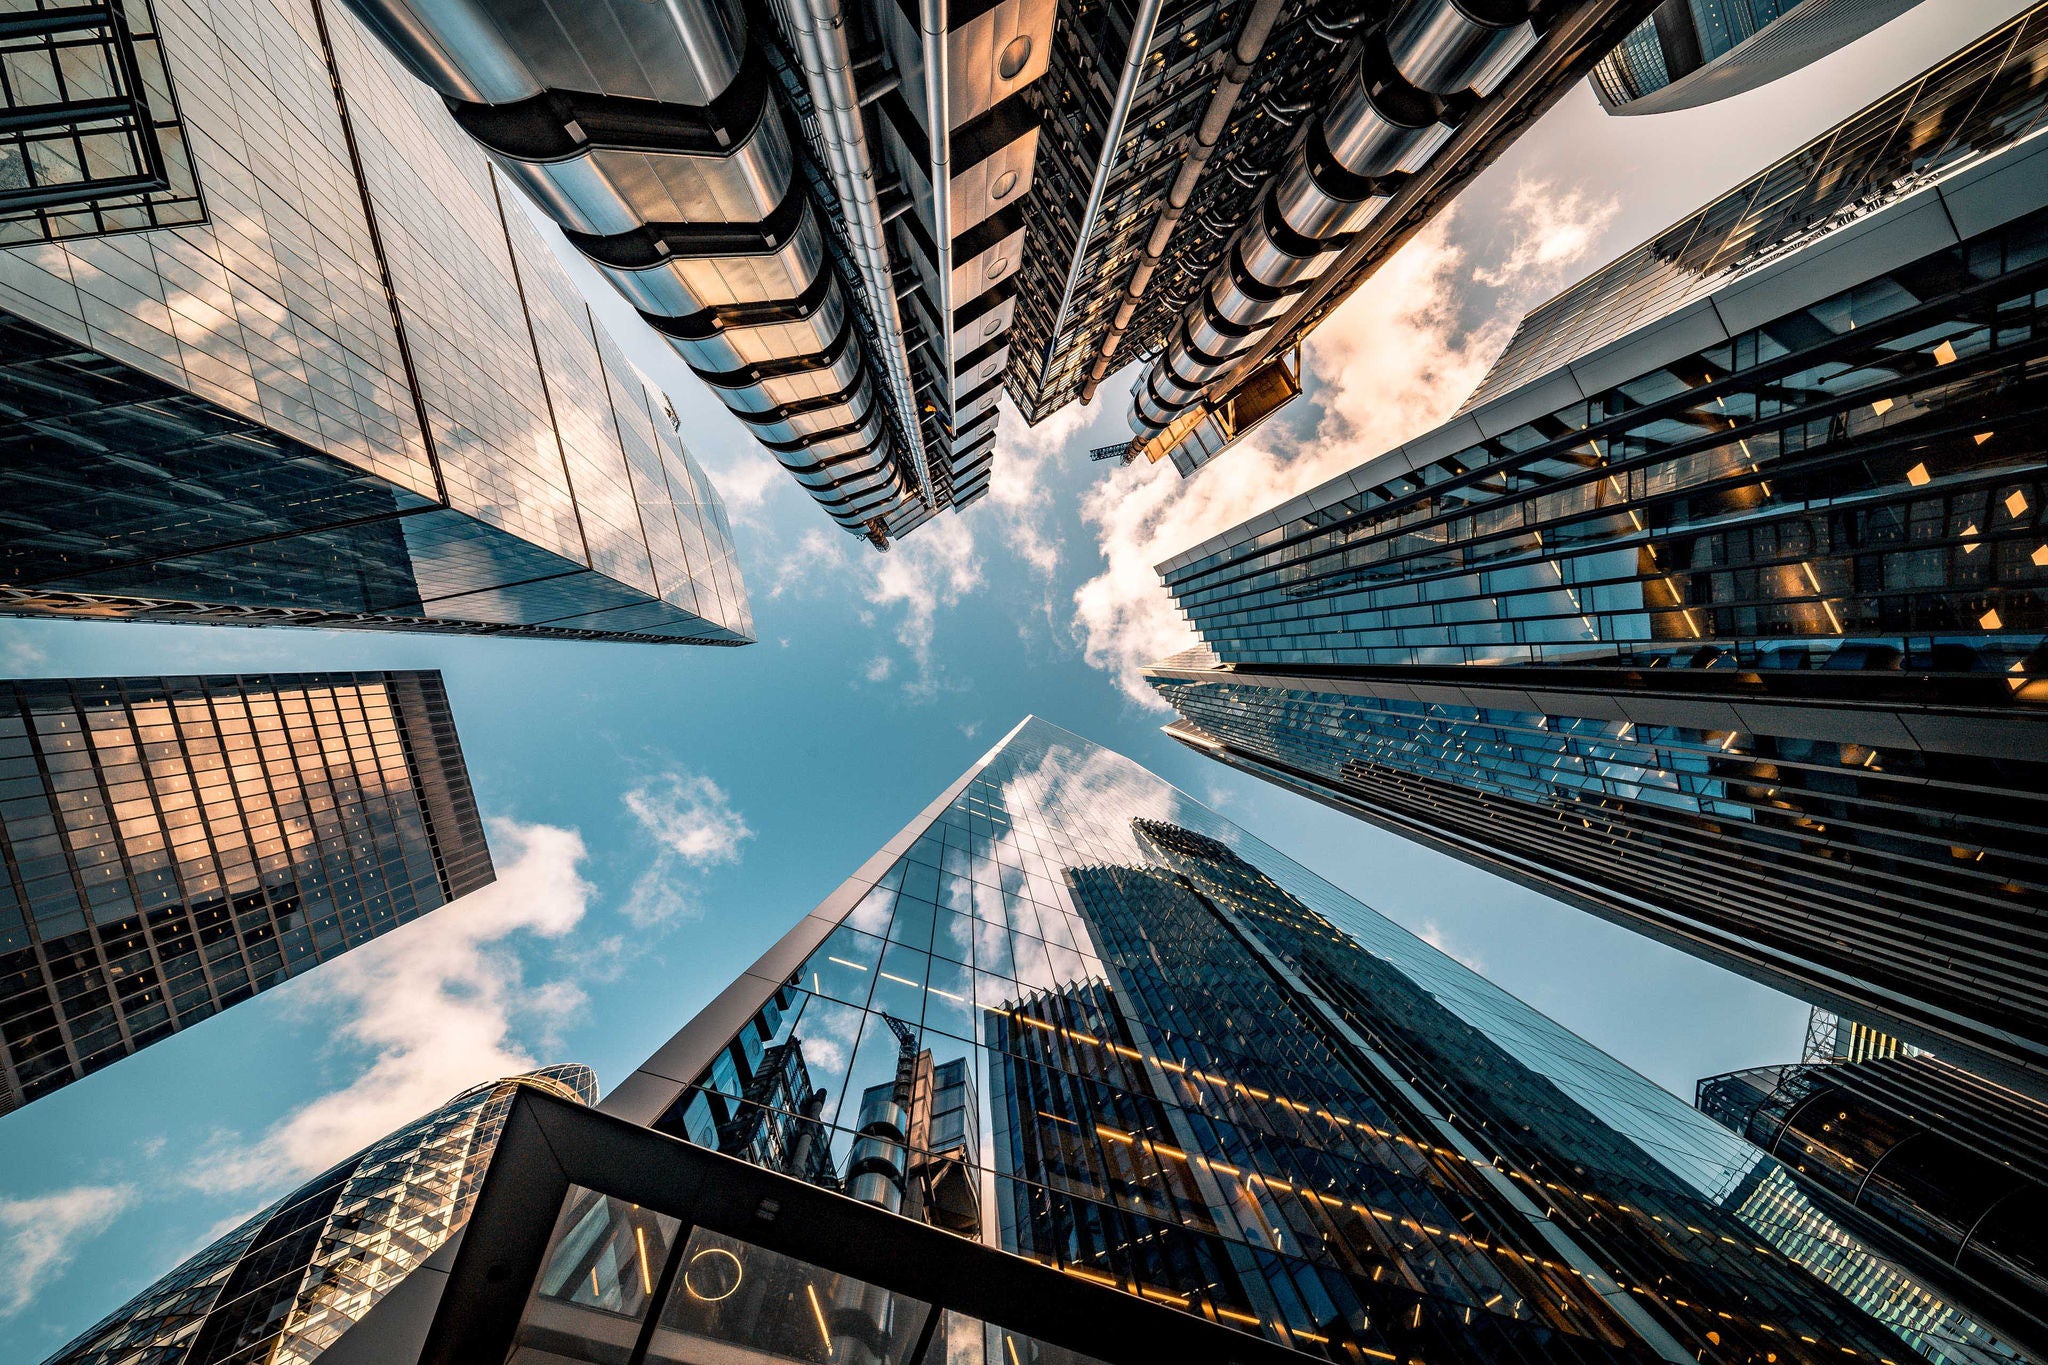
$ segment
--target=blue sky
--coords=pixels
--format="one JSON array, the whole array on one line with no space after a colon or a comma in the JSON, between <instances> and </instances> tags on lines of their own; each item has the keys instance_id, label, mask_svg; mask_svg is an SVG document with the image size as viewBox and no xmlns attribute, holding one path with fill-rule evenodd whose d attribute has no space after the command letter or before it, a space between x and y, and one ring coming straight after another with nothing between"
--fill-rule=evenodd
<instances>
[{"instance_id":1,"label":"blue sky","mask_svg":"<svg viewBox=\"0 0 2048 1365\"><path fill-rule=\"evenodd\" d=\"M1091 467L1087 447L1123 438L1127 379L1107 382L1094 410L1061 414L1031 431L1005 413L991 498L879 557L833 528L604 287L579 274L614 333L685 414L685 436L726 497L762 640L742 650L541 643L384 634L0 621L0 671L11 677L432 666L444 672L501 876L498 885L0 1120L0 1361L36 1361L268 1198L466 1085L532 1061L583 1061L616 1082L1028 711L1120 750L1675 1091L1716 1070L1788 1058L1799 1045L1805 1006L1201 759L1167 740L1130 670L1183 643L1151 564L1429 425L1469 393L1521 311L2014 12L2022 0L1935 0L1801 77L1702 113L1609 120L1580 88L1318 333L1308 352L1309 400L1186 484L1167 472Z\"/></svg>"}]
</instances>

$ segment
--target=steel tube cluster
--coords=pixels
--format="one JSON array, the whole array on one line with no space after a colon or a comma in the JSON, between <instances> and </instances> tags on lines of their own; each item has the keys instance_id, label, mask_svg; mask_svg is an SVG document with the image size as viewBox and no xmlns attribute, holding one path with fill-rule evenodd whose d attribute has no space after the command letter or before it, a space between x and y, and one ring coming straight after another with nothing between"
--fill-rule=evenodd
<instances>
[{"instance_id":1,"label":"steel tube cluster","mask_svg":"<svg viewBox=\"0 0 2048 1365\"><path fill-rule=\"evenodd\" d=\"M868 356L851 299L830 260L819 213L796 169L799 128L775 95L765 53L725 0L583 0L570 7L531 7L500 0L348 0L354 10L447 101L457 120L551 217L836 521L856 531L912 493L904 471L920 472L922 451L899 451L885 410L891 400L909 407L907 360ZM845 123L859 124L831 0L791 0L805 42L804 64L815 89L838 188L847 196L856 258L867 277L882 238L869 170L865 201L858 196L864 148L848 146ZM894 311L884 262L876 302ZM911 407L908 439L919 439Z\"/></svg>"},{"instance_id":2,"label":"steel tube cluster","mask_svg":"<svg viewBox=\"0 0 2048 1365\"><path fill-rule=\"evenodd\" d=\"M1248 84L1285 0L1257 0L1232 48L1231 60L1219 80L1169 192L1166 205L1151 234L1080 393L1080 402L1088 403L1113 363L1115 353L1163 256L1174 229L1191 198L1197 182L1224 131L1244 86Z\"/></svg>"},{"instance_id":3,"label":"steel tube cluster","mask_svg":"<svg viewBox=\"0 0 2048 1365\"><path fill-rule=\"evenodd\" d=\"M1526 0L1407 0L1384 27L1367 36L1324 113L1317 118L1285 169L1270 180L1228 250L1134 390L1130 425L1142 440L1163 430L1242 354L1260 341L1299 294L1329 268L1352 234L1370 223L1405 177L1427 166L1447 140L1463 108L1491 93L1537 44Z\"/></svg>"}]
</instances>

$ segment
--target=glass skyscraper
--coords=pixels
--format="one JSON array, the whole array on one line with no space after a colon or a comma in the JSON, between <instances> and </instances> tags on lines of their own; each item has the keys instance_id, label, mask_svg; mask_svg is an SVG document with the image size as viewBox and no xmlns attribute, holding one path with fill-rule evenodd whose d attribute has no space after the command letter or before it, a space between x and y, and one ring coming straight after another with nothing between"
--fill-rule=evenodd
<instances>
[{"instance_id":1,"label":"glass skyscraper","mask_svg":"<svg viewBox=\"0 0 2048 1365\"><path fill-rule=\"evenodd\" d=\"M1663 0L1594 70L1590 81L1605 110L1614 114L1650 114L1692 108L1736 95L1783 77L1835 51L1912 8L1921 0Z\"/></svg>"},{"instance_id":2,"label":"glass skyscraper","mask_svg":"<svg viewBox=\"0 0 2048 1365\"><path fill-rule=\"evenodd\" d=\"M147 0L70 7L35 0L0 17L9 73L0 90L0 316L0 612L26 615L428 630L731 645L752 639L747 601L718 494L680 442L673 412L602 329L502 174L346 8L329 0L235 11L179 9L162 25Z\"/></svg>"},{"instance_id":3,"label":"glass skyscraper","mask_svg":"<svg viewBox=\"0 0 2048 1365\"><path fill-rule=\"evenodd\" d=\"M2043 291L2048 285L2048 7L2036 6L1533 313L1467 409L1446 425L1165 562L1161 576L1203 643L1150 672L1188 746L2037 1093L2048 1087L2048 550Z\"/></svg>"},{"instance_id":4,"label":"glass skyscraper","mask_svg":"<svg viewBox=\"0 0 2048 1365\"><path fill-rule=\"evenodd\" d=\"M1996 1085L1932 1056L1892 1054L1852 1060L1814 1060L1748 1069L1700 1080L1695 1103L1702 1111L1781 1159L1797 1181L1825 1206L1887 1247L1933 1286L2009 1332L2037 1353L2048 1350L2048 1113L2048 1105Z\"/></svg>"},{"instance_id":5,"label":"glass skyscraper","mask_svg":"<svg viewBox=\"0 0 2048 1365\"><path fill-rule=\"evenodd\" d=\"M492 881L493 869L440 675L432 671L0 682L0 1114L15 1108Z\"/></svg>"},{"instance_id":6,"label":"glass skyscraper","mask_svg":"<svg viewBox=\"0 0 2048 1365\"><path fill-rule=\"evenodd\" d=\"M476 1086L293 1190L199 1252L49 1358L45 1365L309 1365L465 1224L491 1160L513 1098L521 1088L534 1088L583 1104L596 1102L595 1074L582 1065L564 1064Z\"/></svg>"},{"instance_id":7,"label":"glass skyscraper","mask_svg":"<svg viewBox=\"0 0 2048 1365\"><path fill-rule=\"evenodd\" d=\"M1028 718L604 1102L611 1121L580 1140L562 1211L524 1215L556 1230L545 1254L470 1237L464 1262L524 1269L451 1289L429 1358L477 1324L476 1284L518 1315L514 1361L705 1360L705 1314L734 1293L760 1293L737 1338L789 1360L1002 1361L1073 1359L928 1329L826 1276L757 1287L750 1253L644 1206L663 1186L658 1137L606 1179L640 1179L647 1196L607 1196L589 1154L651 1128L961 1234L945 1245L1125 1295L1227 1328L1247 1359L1486 1361L2009 1361L2027 1358L1843 1230L1751 1145L1117 754ZM776 1236L796 1196L739 1194L746 1225ZM497 1208L531 1201L519 1186Z\"/></svg>"}]
</instances>

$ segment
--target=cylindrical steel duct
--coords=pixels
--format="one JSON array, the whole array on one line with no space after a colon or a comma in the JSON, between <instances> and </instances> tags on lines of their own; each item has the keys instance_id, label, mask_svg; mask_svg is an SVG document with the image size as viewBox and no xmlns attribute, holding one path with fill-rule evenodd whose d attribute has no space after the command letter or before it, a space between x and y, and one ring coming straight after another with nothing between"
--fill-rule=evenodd
<instances>
[{"instance_id":1,"label":"cylindrical steel duct","mask_svg":"<svg viewBox=\"0 0 2048 1365\"><path fill-rule=\"evenodd\" d=\"M875 400L877 383L900 402L915 434L905 366L876 365L827 251L823 225L797 170L797 129L776 96L765 53L727 0L589 0L549 10L547 23L508 0L347 0L419 76L445 96L456 119L669 341L675 350L841 524L859 531L874 512L908 493L903 473L918 470L917 452L900 452ZM855 203L856 254L869 245ZM845 133L825 109L827 143ZM805 58L830 66L822 48Z\"/></svg>"},{"instance_id":2,"label":"cylindrical steel duct","mask_svg":"<svg viewBox=\"0 0 2048 1365\"><path fill-rule=\"evenodd\" d=\"M1327 269L1349 238L1380 212L1399 177L1424 169L1449 137L1455 104L1489 95L1536 44L1527 0L1408 0L1382 29L1366 38L1326 109L1311 126L1288 166L1271 179L1210 277L1134 391L1130 425L1142 440L1164 429L1242 354L1260 341L1301 291ZM1110 357L1106 350L1098 368L1105 374Z\"/></svg>"}]
</instances>

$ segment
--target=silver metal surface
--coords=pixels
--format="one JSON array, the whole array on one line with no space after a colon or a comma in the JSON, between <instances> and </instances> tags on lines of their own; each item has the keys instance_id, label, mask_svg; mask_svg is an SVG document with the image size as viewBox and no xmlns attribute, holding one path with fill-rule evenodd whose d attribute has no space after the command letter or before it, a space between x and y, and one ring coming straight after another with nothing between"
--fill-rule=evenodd
<instances>
[{"instance_id":1,"label":"silver metal surface","mask_svg":"<svg viewBox=\"0 0 2048 1365\"><path fill-rule=\"evenodd\" d=\"M1188 330L1174 333L1135 390L1130 425L1141 438L1161 428L1201 395L1189 382L1199 377L1203 386L1231 370L1237 356L1259 344L1298 294L1336 266L1344 237L1373 221L1387 201L1376 194L1358 202L1336 198L1316 183L1302 147L1267 189L1282 221L1302 237L1331 244L1328 252L1304 259L1283 248L1267 227L1263 204L1248 217L1228 254L1184 316ZM1411 0L1388 25L1385 42L1398 72L1418 90L1441 97L1476 86L1490 91L1536 46L1533 27L1525 22L1501 28L1476 21L1450 0ZM1451 137L1451 127L1440 122L1412 128L1390 116L1376 103L1362 62L1349 68L1321 121L1321 137L1334 159L1353 175L1367 180L1425 169ZM1270 303L1250 296L1234 281L1230 266L1233 257L1252 278L1287 295ZM1214 366L1187 353L1188 339L1207 350L1211 339L1222 344L1207 353L1228 358ZM1230 339L1207 323L1213 318L1253 331ZM1112 347L1096 363L1096 378L1107 372ZM1154 232L1154 242L1163 246L1163 232Z\"/></svg>"},{"instance_id":2,"label":"silver metal surface","mask_svg":"<svg viewBox=\"0 0 2048 1365\"><path fill-rule=\"evenodd\" d=\"M1101 344L1100 351L1081 390L1081 402L1091 402L1097 385L1110 369L1119 342L1166 251L1170 238L1219 139L1241 92L1251 76L1285 0L1256 0L1234 45L1232 64L1223 72L1168 195L1167 202L1127 286L1127 294Z\"/></svg>"},{"instance_id":3,"label":"silver metal surface","mask_svg":"<svg viewBox=\"0 0 2048 1365\"><path fill-rule=\"evenodd\" d=\"M859 94L854 84L843 16L838 0L781 0L781 7L793 36L813 99L831 173L871 311L884 334L880 359L901 432L910 446L907 454L919 496L930 506L934 497L903 336L904 327L895 290Z\"/></svg>"},{"instance_id":4,"label":"silver metal surface","mask_svg":"<svg viewBox=\"0 0 2048 1365\"><path fill-rule=\"evenodd\" d=\"M1116 164L1132 101L1148 55L1163 0L1140 0L1126 57L1114 97L1086 203L1045 353L1040 363L1042 383L1049 372L1067 320L1110 176Z\"/></svg>"}]
</instances>

